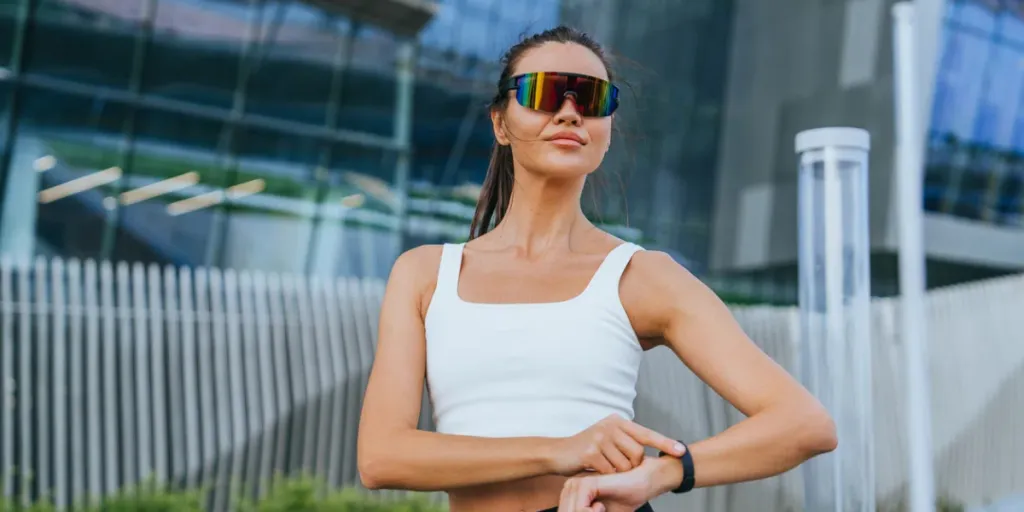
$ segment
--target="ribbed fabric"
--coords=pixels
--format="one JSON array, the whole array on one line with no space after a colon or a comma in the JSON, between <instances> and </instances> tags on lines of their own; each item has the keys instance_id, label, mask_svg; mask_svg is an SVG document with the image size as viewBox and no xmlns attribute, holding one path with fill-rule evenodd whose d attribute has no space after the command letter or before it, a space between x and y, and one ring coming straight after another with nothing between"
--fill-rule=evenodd
<instances>
[{"instance_id":1,"label":"ribbed fabric","mask_svg":"<svg viewBox=\"0 0 1024 512\"><path fill-rule=\"evenodd\" d=\"M568 300L550 303L493 304L463 302L457 291L464 244L446 244L443 249L436 287L425 321L427 352L427 382L437 430L442 433L488 437L517 437L528 436L561 437L574 435L612 413L631 420L642 350L618 295L619 280L632 255L643 248L627 242L610 251L581 295Z\"/></svg>"}]
</instances>

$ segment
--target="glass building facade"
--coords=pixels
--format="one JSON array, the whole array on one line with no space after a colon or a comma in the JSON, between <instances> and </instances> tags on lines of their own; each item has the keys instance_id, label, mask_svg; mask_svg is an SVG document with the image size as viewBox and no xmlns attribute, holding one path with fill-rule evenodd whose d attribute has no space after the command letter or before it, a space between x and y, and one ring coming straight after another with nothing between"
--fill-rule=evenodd
<instances>
[{"instance_id":1,"label":"glass building facade","mask_svg":"<svg viewBox=\"0 0 1024 512\"><path fill-rule=\"evenodd\" d=\"M271 271L384 276L401 248L417 242L465 238L474 184L482 181L491 144L490 128L481 121L484 100L496 76L496 53L524 32L555 25L559 13L557 1L454 0L441 2L434 19L414 41L309 2L294 0L16 0L0 4L0 136L3 202L0 220L0 252L15 259L54 255L181 265L206 265Z\"/></svg>"},{"instance_id":2,"label":"glass building facade","mask_svg":"<svg viewBox=\"0 0 1024 512\"><path fill-rule=\"evenodd\" d=\"M928 210L1009 227L1024 228L1024 0L950 0L947 8L934 101L925 189L925 203Z\"/></svg>"},{"instance_id":3,"label":"glass building facade","mask_svg":"<svg viewBox=\"0 0 1024 512\"><path fill-rule=\"evenodd\" d=\"M327 8L333 1L279 0L8 0L0 7L0 254L13 259L54 256L332 275L386 276L399 251L417 244L464 240L494 140L485 112L497 75L499 53L524 35L562 23L583 27L607 45L624 90L613 151L590 182L584 208L595 221L620 237L668 252L728 296L788 304L796 301L795 261L773 258L795 245L795 226L784 204L793 169L792 128L842 123L871 127L879 148L872 169L888 166L891 142L891 54L885 10L854 1L811 10L799 2L781 2L769 10L761 0L703 0L640 3L623 0L440 0L431 21L412 38ZM948 0L926 170L926 208L1009 227L1021 226L1024 200L1024 8L1021 0ZM720 220L749 213L745 200L774 196L765 226ZM759 251L767 255L759 267L735 271L729 265ZM888 256L874 267L886 284L896 282ZM766 246L750 252L739 235L748 231ZM808 54L796 59L781 53L786 46ZM796 44L798 33L821 44ZM835 28L819 32L804 29L817 25Z\"/></svg>"}]
</instances>

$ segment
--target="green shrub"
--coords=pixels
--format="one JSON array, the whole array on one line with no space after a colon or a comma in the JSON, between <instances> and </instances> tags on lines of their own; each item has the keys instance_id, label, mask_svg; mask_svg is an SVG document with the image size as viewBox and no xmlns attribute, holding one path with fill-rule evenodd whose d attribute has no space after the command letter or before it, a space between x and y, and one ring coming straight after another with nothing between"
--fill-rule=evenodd
<instances>
[{"instance_id":1,"label":"green shrub","mask_svg":"<svg viewBox=\"0 0 1024 512\"><path fill-rule=\"evenodd\" d=\"M237 512L443 512L446 508L432 504L421 498L411 497L399 500L393 499L384 499L351 489L339 490L330 490L318 480L306 477L299 477L280 481L273 484L265 495L256 500L246 499L238 501Z\"/></svg>"},{"instance_id":2,"label":"green shrub","mask_svg":"<svg viewBox=\"0 0 1024 512\"><path fill-rule=\"evenodd\" d=\"M385 499L352 489L332 490L314 477L294 477L275 481L263 496L256 499L239 497L235 499L231 510L239 512L444 512L448 508L433 504L419 497L411 497L403 499ZM202 490L175 490L156 484L146 483L105 498L102 502L85 507L74 507L85 512L202 512L206 510L207 493ZM42 501L23 508L17 500L0 498L0 512L62 512L47 501Z\"/></svg>"}]
</instances>

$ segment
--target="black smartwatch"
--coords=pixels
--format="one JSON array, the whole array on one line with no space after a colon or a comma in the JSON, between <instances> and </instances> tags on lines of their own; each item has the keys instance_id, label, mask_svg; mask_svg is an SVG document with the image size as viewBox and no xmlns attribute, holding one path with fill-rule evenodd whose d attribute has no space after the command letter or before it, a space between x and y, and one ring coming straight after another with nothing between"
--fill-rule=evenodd
<instances>
[{"instance_id":1,"label":"black smartwatch","mask_svg":"<svg viewBox=\"0 0 1024 512\"><path fill-rule=\"evenodd\" d=\"M684 454L680 457L680 461L683 467L683 477L679 486L671 491L672 493L679 494L685 493L691 491L695 485L694 468L693 460L687 445L681 441L679 441L684 447ZM661 451L659 456L672 455Z\"/></svg>"}]
</instances>

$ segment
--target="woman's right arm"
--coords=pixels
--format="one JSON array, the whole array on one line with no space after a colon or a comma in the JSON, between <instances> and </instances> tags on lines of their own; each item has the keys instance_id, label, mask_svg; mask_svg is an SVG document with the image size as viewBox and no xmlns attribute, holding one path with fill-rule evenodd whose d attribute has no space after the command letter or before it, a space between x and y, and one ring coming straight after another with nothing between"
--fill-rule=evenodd
<instances>
[{"instance_id":1,"label":"woman's right arm","mask_svg":"<svg viewBox=\"0 0 1024 512\"><path fill-rule=\"evenodd\" d=\"M626 420L611 417L571 438L484 438L441 434L417 429L426 368L426 352L424 326L425 301L438 267L440 247L424 246L404 253L395 263L386 290L380 315L378 346L364 399L358 437L358 469L363 486L372 489L386 488L425 491L448 490L461 487L504 482L541 475L558 474L571 475L590 468L603 473L628 470L643 461L643 445L675 453L675 441Z\"/></svg>"}]
</instances>

